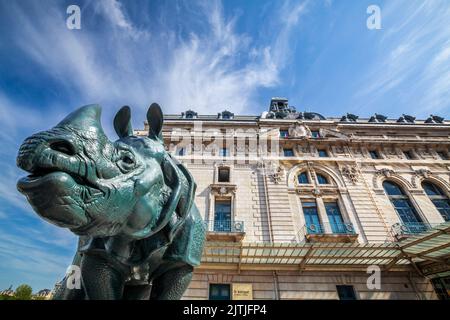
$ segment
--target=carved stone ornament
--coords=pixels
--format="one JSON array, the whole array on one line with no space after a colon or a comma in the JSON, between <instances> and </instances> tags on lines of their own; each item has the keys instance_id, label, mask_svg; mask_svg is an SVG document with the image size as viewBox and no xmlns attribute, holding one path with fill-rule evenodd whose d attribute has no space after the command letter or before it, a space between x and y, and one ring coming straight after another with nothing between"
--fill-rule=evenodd
<instances>
[{"instance_id":1,"label":"carved stone ornament","mask_svg":"<svg viewBox=\"0 0 450 320\"><path fill-rule=\"evenodd\" d=\"M232 195L235 194L236 190L236 186L235 184L223 183L215 183L217 184L212 184L210 185L211 191L214 194L220 196Z\"/></svg>"},{"instance_id":2,"label":"carved stone ornament","mask_svg":"<svg viewBox=\"0 0 450 320\"><path fill-rule=\"evenodd\" d=\"M268 162L270 163L266 163L266 173L272 180L275 184L277 184L281 182L285 176L285 171L284 167L275 162Z\"/></svg>"},{"instance_id":3,"label":"carved stone ornament","mask_svg":"<svg viewBox=\"0 0 450 320\"><path fill-rule=\"evenodd\" d=\"M290 137L299 138L307 138L311 137L311 132L309 128L303 124L297 122L295 123L289 127L288 132Z\"/></svg>"},{"instance_id":4,"label":"carved stone ornament","mask_svg":"<svg viewBox=\"0 0 450 320\"><path fill-rule=\"evenodd\" d=\"M343 174L353 183L355 183L358 181L359 177L359 175L357 169L353 166L352 166L346 165L348 166L344 166L342 169Z\"/></svg>"},{"instance_id":5,"label":"carved stone ornament","mask_svg":"<svg viewBox=\"0 0 450 320\"><path fill-rule=\"evenodd\" d=\"M418 183L421 177L425 179L427 179L431 177L432 175L431 171L429 169L425 168L419 168L421 169L414 170L414 175L412 175L411 179L411 183L414 188L416 188L418 187Z\"/></svg>"},{"instance_id":6,"label":"carved stone ornament","mask_svg":"<svg viewBox=\"0 0 450 320\"><path fill-rule=\"evenodd\" d=\"M378 175L382 175L386 177L390 177L395 172L391 169L387 168L381 168L383 169L377 170L376 174Z\"/></svg>"},{"instance_id":7,"label":"carved stone ornament","mask_svg":"<svg viewBox=\"0 0 450 320\"><path fill-rule=\"evenodd\" d=\"M415 170L415 173L417 176L421 176L426 179L431 175L431 171L427 169L424 168L422 169Z\"/></svg>"}]
</instances>

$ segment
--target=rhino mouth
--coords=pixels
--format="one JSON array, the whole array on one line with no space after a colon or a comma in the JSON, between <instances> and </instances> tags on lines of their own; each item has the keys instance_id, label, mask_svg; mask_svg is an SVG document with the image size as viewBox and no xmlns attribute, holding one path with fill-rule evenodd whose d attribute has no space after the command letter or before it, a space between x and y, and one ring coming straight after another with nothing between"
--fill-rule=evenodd
<instances>
[{"instance_id":1,"label":"rhino mouth","mask_svg":"<svg viewBox=\"0 0 450 320\"><path fill-rule=\"evenodd\" d=\"M62 193L66 194L67 191L71 190L73 194L71 195L74 197L78 196L86 205L104 196L104 193L94 184L84 177L74 173L64 171L58 168L40 168L38 167L31 171L29 175L23 177L18 181L17 186L18 190L25 195L40 194L47 193L47 197L57 197Z\"/></svg>"}]
</instances>

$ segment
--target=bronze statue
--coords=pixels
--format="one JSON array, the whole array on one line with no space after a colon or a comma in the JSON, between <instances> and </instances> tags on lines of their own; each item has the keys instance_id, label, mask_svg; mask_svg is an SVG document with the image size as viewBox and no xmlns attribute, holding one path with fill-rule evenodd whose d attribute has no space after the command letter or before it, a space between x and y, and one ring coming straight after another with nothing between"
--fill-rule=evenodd
<instances>
[{"instance_id":1,"label":"bronze statue","mask_svg":"<svg viewBox=\"0 0 450 320\"><path fill-rule=\"evenodd\" d=\"M205 238L205 225L194 202L196 185L189 171L165 150L162 136L163 116L160 106L154 103L149 108L147 114L149 129L148 137L134 137L128 106L121 108L114 118L114 128L120 139L114 142L109 141L102 128L100 120L101 107L97 105L84 106L69 115L52 129L35 134L25 140L19 150L17 165L31 174L17 181L17 189L26 196L33 209L43 218L53 224L69 229L80 238L73 264L81 270L81 289L71 289L63 279L54 299L180 299L188 286L195 266L199 265Z\"/></svg>"}]
</instances>

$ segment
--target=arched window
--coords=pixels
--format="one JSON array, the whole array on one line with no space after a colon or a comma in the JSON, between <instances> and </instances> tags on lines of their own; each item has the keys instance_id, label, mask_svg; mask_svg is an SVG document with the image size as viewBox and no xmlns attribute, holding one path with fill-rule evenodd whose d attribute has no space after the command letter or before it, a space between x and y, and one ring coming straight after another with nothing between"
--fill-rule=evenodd
<instances>
[{"instance_id":1,"label":"arched window","mask_svg":"<svg viewBox=\"0 0 450 320\"><path fill-rule=\"evenodd\" d=\"M319 184L327 184L329 183L327 178L323 175L318 173L316 174L317 178Z\"/></svg>"},{"instance_id":2,"label":"arched window","mask_svg":"<svg viewBox=\"0 0 450 320\"><path fill-rule=\"evenodd\" d=\"M409 198L399 186L393 182L389 181L383 181L383 187L404 226L412 233L416 233L421 232L427 230L416 210L412 204Z\"/></svg>"},{"instance_id":3,"label":"arched window","mask_svg":"<svg viewBox=\"0 0 450 320\"><path fill-rule=\"evenodd\" d=\"M307 172L302 172L297 176L298 180L298 183L301 184L308 184L309 182L309 180Z\"/></svg>"},{"instance_id":4,"label":"arched window","mask_svg":"<svg viewBox=\"0 0 450 320\"><path fill-rule=\"evenodd\" d=\"M421 183L425 192L441 214L445 221L450 221L450 200L444 192L440 188L431 182L425 181Z\"/></svg>"}]
</instances>

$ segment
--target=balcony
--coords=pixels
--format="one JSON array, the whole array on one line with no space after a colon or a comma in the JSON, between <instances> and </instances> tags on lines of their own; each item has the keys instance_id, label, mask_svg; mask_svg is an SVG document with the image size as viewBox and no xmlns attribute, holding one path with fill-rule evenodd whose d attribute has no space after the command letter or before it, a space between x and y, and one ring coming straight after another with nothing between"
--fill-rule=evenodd
<instances>
[{"instance_id":1,"label":"balcony","mask_svg":"<svg viewBox=\"0 0 450 320\"><path fill-rule=\"evenodd\" d=\"M352 243L356 241L358 236L355 231L352 223L348 222L343 223L326 223L308 224L302 227L300 237L300 239L305 238L307 242L337 242Z\"/></svg>"},{"instance_id":2,"label":"balcony","mask_svg":"<svg viewBox=\"0 0 450 320\"><path fill-rule=\"evenodd\" d=\"M429 224L429 223L418 222L416 223L397 223L393 225L392 224L391 231L393 235L396 240L400 241L407 238L411 236L418 235L427 231L431 229L434 225Z\"/></svg>"},{"instance_id":3,"label":"balcony","mask_svg":"<svg viewBox=\"0 0 450 320\"><path fill-rule=\"evenodd\" d=\"M231 241L236 242L240 241L244 238L245 234L244 227L244 222L235 220L234 221L226 220L210 220L205 222L207 226L207 234L206 239L209 241Z\"/></svg>"}]
</instances>

